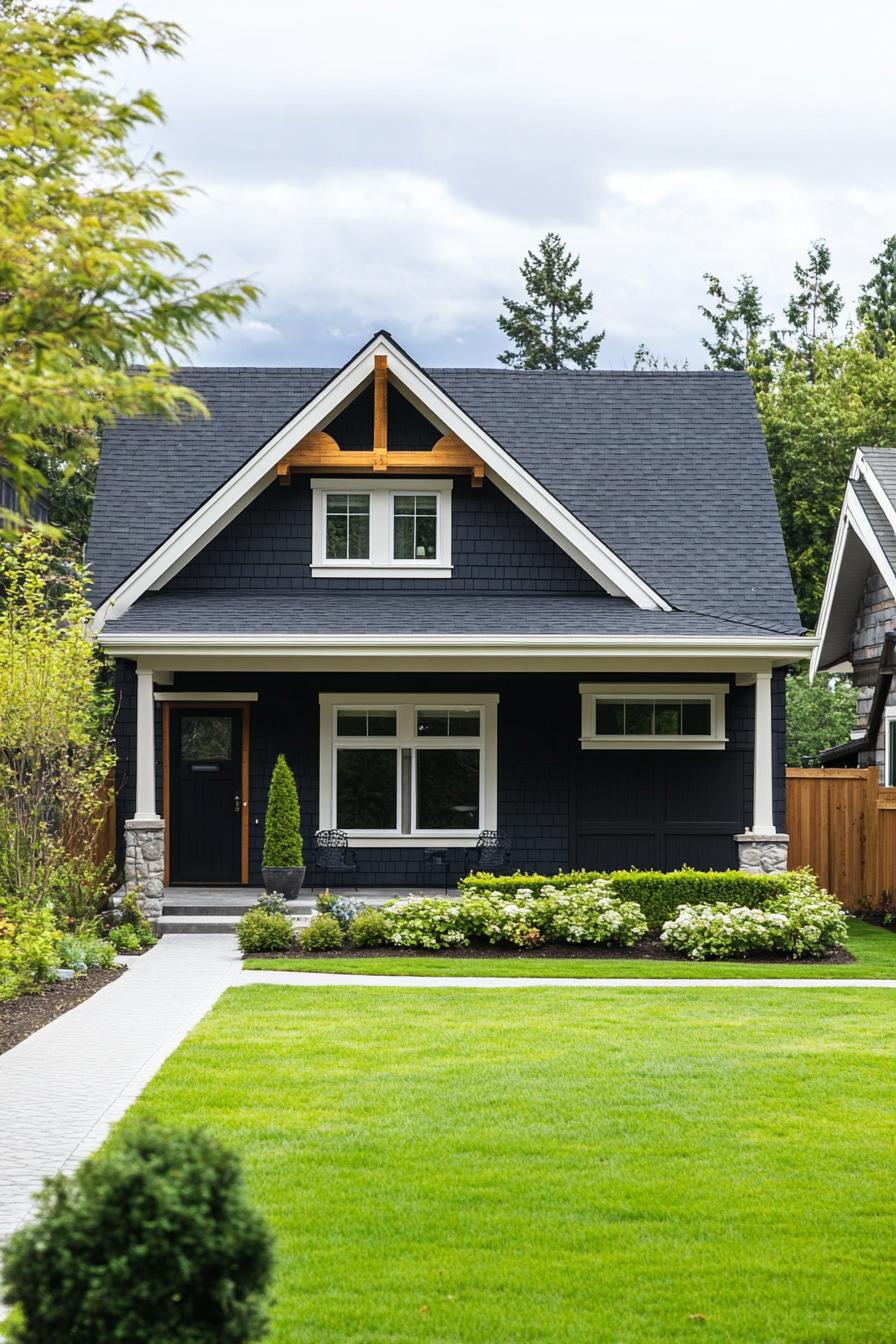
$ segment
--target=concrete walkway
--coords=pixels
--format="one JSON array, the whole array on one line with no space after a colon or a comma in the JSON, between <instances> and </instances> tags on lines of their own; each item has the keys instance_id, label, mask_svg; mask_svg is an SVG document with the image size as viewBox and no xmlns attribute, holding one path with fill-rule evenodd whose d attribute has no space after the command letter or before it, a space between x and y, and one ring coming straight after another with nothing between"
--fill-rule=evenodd
<instances>
[{"instance_id":1,"label":"concrete walkway","mask_svg":"<svg viewBox=\"0 0 896 1344\"><path fill-rule=\"evenodd\" d=\"M241 972L236 940L226 935L167 937L142 957L127 959L128 969L119 979L0 1056L0 1240L31 1215L31 1196L45 1176L61 1169L69 1171L100 1144L113 1123L120 1118L166 1058Z\"/></svg>"},{"instance_id":2,"label":"concrete walkway","mask_svg":"<svg viewBox=\"0 0 896 1344\"><path fill-rule=\"evenodd\" d=\"M0 1057L0 1240L31 1214L31 1196L47 1175L59 1170L70 1171L99 1144L173 1050L230 985L272 984L307 990L327 985L348 989L370 987L506 989L510 988L615 989L737 988L741 989L896 988L896 980L828 979L718 979L528 978L377 976L242 970L235 937L218 934L168 936L142 957L129 959L126 974Z\"/></svg>"}]
</instances>

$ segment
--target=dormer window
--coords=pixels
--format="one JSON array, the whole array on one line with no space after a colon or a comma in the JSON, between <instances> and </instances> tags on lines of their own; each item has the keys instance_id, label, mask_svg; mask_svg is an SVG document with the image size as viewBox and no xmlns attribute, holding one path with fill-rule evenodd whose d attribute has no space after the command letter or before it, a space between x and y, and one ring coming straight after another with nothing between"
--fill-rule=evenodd
<instances>
[{"instance_id":1,"label":"dormer window","mask_svg":"<svg viewBox=\"0 0 896 1344\"><path fill-rule=\"evenodd\" d=\"M315 577L451 577L451 480L394 479L383 480L312 479L313 516L312 573Z\"/></svg>"}]
</instances>

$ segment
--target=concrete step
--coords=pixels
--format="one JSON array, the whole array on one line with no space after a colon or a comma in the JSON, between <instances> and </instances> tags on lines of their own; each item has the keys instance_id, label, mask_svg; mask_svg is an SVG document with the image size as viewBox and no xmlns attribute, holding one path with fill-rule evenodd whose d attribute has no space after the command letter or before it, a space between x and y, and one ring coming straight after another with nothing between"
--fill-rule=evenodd
<instances>
[{"instance_id":1,"label":"concrete step","mask_svg":"<svg viewBox=\"0 0 896 1344\"><path fill-rule=\"evenodd\" d=\"M256 902L251 900L241 901L207 901L173 900L165 899L163 903L163 917L197 917L208 916L227 917L234 916L238 918L252 908Z\"/></svg>"},{"instance_id":2,"label":"concrete step","mask_svg":"<svg viewBox=\"0 0 896 1344\"><path fill-rule=\"evenodd\" d=\"M158 934L193 934L234 933L241 916L233 913L220 915L204 913L198 914L181 914L173 915L165 911L157 922ZM294 920L298 928L307 926L311 917L310 912L301 912L295 911Z\"/></svg>"}]
</instances>

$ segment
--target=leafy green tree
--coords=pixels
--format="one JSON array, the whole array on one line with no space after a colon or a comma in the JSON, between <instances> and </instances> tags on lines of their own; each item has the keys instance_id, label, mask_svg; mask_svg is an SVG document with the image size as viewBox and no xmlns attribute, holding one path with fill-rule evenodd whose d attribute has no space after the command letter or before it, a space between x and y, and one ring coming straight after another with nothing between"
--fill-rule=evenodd
<instances>
[{"instance_id":1,"label":"leafy green tree","mask_svg":"<svg viewBox=\"0 0 896 1344\"><path fill-rule=\"evenodd\" d=\"M709 273L704 273L709 298L714 301L712 306L701 305L699 311L710 323L715 339L701 338L701 342L708 354L710 362L706 367L717 370L765 370L769 363L768 332L772 322L772 316L765 313L758 287L750 275L741 275L735 286L733 296L727 293L719 278Z\"/></svg>"},{"instance_id":2,"label":"leafy green tree","mask_svg":"<svg viewBox=\"0 0 896 1344\"><path fill-rule=\"evenodd\" d=\"M818 343L814 355L814 380L808 380L805 362L790 351L769 380L756 379L757 404L768 448L787 551L802 619L811 628L816 622L850 463L857 446L896 447L896 345L888 346L880 357L872 333L862 330L840 343Z\"/></svg>"},{"instance_id":3,"label":"leafy green tree","mask_svg":"<svg viewBox=\"0 0 896 1344\"><path fill-rule=\"evenodd\" d=\"M858 318L872 334L876 351L882 358L896 338L896 234L884 240L881 253L872 258L872 265L876 268L868 282L862 286L857 311Z\"/></svg>"},{"instance_id":4,"label":"leafy green tree","mask_svg":"<svg viewBox=\"0 0 896 1344\"><path fill-rule=\"evenodd\" d=\"M844 305L839 285L828 278L831 264L830 250L822 238L810 244L806 265L796 262L794 269L797 292L791 295L785 310L786 319L789 325L785 332L776 334L776 344L784 350L790 348L805 361L810 380L814 377L814 353L818 341L832 341Z\"/></svg>"},{"instance_id":5,"label":"leafy green tree","mask_svg":"<svg viewBox=\"0 0 896 1344\"><path fill-rule=\"evenodd\" d=\"M633 362L633 371L686 371L688 367L688 360L684 359L681 363L671 362L665 357L654 355L646 345L642 342L635 351Z\"/></svg>"},{"instance_id":6,"label":"leafy green tree","mask_svg":"<svg viewBox=\"0 0 896 1344\"><path fill-rule=\"evenodd\" d=\"M173 379L176 364L223 321L239 316L259 292L247 281L203 287L207 257L189 258L159 231L189 192L180 175L168 168L159 153L136 157L129 148L133 133L163 119L161 107L151 91L124 97L106 65L129 53L175 56L184 36L176 23L149 20L125 6L106 16L89 12L82 0L55 7L32 0L4 0L0 7L0 336L0 461L3 473L27 502L47 483L41 462L65 449L64 468L75 473L97 455L98 430L120 416L204 413L202 399Z\"/></svg>"},{"instance_id":7,"label":"leafy green tree","mask_svg":"<svg viewBox=\"0 0 896 1344\"><path fill-rule=\"evenodd\" d=\"M2 1252L2 1289L13 1311L3 1327L10 1344L42 1344L50 1340L78 1344L248 1344L266 1335L266 1296L272 1273L271 1233L246 1196L238 1158L207 1131L174 1128L147 1121L130 1121L71 1176L59 1174L48 1179L38 1197L36 1220L12 1234Z\"/></svg>"},{"instance_id":8,"label":"leafy green tree","mask_svg":"<svg viewBox=\"0 0 896 1344\"><path fill-rule=\"evenodd\" d=\"M272 773L265 819L265 833L262 863L266 868L288 868L301 867L303 863L303 846L299 802L294 775L283 755L279 754Z\"/></svg>"},{"instance_id":9,"label":"leafy green tree","mask_svg":"<svg viewBox=\"0 0 896 1344\"><path fill-rule=\"evenodd\" d=\"M581 259L572 256L557 233L550 232L541 240L537 252L528 251L521 268L528 300L524 302L503 298L506 311L497 318L499 328L514 346L498 356L499 362L515 368L528 369L560 369L570 365L582 369L594 369L605 331L587 337L588 316L593 307L593 291L584 294L581 279L574 278Z\"/></svg>"},{"instance_id":10,"label":"leafy green tree","mask_svg":"<svg viewBox=\"0 0 896 1344\"><path fill-rule=\"evenodd\" d=\"M848 741L855 726L858 691L849 678L820 674L812 683L806 669L788 675L785 683L787 724L786 757L788 766L800 766L806 760L814 762L822 751Z\"/></svg>"}]
</instances>

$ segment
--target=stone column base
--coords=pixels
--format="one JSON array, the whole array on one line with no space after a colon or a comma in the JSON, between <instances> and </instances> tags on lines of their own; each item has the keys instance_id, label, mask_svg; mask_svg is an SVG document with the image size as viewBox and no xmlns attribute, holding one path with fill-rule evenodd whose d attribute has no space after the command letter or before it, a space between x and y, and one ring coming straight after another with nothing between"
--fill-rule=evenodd
<instances>
[{"instance_id":1,"label":"stone column base","mask_svg":"<svg viewBox=\"0 0 896 1344\"><path fill-rule=\"evenodd\" d=\"M734 837L738 846L740 870L748 873L761 874L781 873L787 871L789 835L784 833L767 834L747 832Z\"/></svg>"},{"instance_id":2,"label":"stone column base","mask_svg":"<svg viewBox=\"0 0 896 1344\"><path fill-rule=\"evenodd\" d=\"M164 886L165 821L159 817L151 820L130 819L125 822L124 888L126 892L136 891L139 908L147 919L155 920L161 917Z\"/></svg>"}]
</instances>

